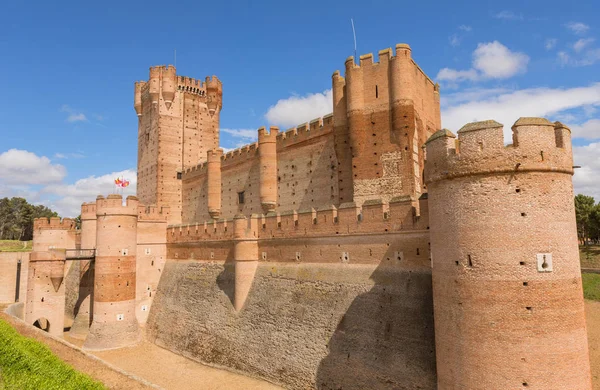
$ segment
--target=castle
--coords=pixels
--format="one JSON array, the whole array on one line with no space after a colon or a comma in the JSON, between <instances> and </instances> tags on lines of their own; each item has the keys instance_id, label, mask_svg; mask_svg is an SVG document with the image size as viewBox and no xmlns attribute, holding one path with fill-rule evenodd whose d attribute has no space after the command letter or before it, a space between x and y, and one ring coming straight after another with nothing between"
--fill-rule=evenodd
<instances>
[{"instance_id":1,"label":"castle","mask_svg":"<svg viewBox=\"0 0 600 390\"><path fill-rule=\"evenodd\" d=\"M409 45L379 51L377 63L371 54L346 59L344 77L337 71L332 75L333 113L280 133L276 127L258 129L258 142L226 153L219 146L219 124L223 87L217 76L201 81L177 75L174 66L151 67L149 81L135 83L134 107L139 119L137 198L110 195L82 205L81 229L76 230L73 220L35 220L34 248L22 273L27 274L26 301L14 313L61 336L66 321L71 321L70 335L85 339L84 349L118 348L136 343L143 337L160 346L201 362L227 367L292 388L347 389L591 389L591 380L571 180L573 169L570 130L559 122L523 117L514 124L512 145L504 145L502 125L492 120L467 124L456 134L441 128L439 88L414 62ZM9 277L1 301L23 286Z\"/></svg>"}]
</instances>

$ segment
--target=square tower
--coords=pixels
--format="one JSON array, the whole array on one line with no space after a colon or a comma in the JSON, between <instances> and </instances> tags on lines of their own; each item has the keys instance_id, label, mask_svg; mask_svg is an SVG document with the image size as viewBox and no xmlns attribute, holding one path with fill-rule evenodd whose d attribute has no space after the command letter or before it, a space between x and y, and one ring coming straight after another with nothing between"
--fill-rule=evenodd
<instances>
[{"instance_id":1,"label":"square tower","mask_svg":"<svg viewBox=\"0 0 600 390\"><path fill-rule=\"evenodd\" d=\"M169 224L181 223L182 217L182 192L181 171L206 161L207 151L219 146L219 116L222 105L222 83L216 76L206 77L205 82L182 76L177 76L175 66L157 66L150 68L149 81L135 82L134 107L138 116L138 146L137 195L142 203L169 206L171 210Z\"/></svg>"}]
</instances>

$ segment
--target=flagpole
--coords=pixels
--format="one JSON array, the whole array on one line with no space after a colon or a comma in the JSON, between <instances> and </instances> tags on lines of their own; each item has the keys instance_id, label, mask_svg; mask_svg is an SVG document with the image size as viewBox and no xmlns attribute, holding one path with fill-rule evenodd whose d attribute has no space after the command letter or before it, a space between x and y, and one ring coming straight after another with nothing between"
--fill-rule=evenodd
<instances>
[{"instance_id":1,"label":"flagpole","mask_svg":"<svg viewBox=\"0 0 600 390\"><path fill-rule=\"evenodd\" d=\"M356 39L355 29L352 17L351 20L352 27L354 40L354 58L356 62L356 54L357 50Z\"/></svg>"}]
</instances>

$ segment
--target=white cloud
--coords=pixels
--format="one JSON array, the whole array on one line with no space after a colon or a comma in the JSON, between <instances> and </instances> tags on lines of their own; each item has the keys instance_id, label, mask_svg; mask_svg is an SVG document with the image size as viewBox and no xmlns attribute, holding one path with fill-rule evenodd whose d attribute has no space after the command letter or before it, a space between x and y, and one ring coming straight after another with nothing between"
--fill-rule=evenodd
<instances>
[{"instance_id":1,"label":"white cloud","mask_svg":"<svg viewBox=\"0 0 600 390\"><path fill-rule=\"evenodd\" d=\"M235 138L240 138L250 140L256 140L258 136L258 130L256 129L237 129L221 128L220 131L231 135Z\"/></svg>"},{"instance_id":2,"label":"white cloud","mask_svg":"<svg viewBox=\"0 0 600 390\"><path fill-rule=\"evenodd\" d=\"M525 72L529 61L529 57L522 53L510 51L508 48L497 41L479 45L473 54L474 59L473 63L474 67L483 73L487 77L500 79L512 77L516 74Z\"/></svg>"},{"instance_id":3,"label":"white cloud","mask_svg":"<svg viewBox=\"0 0 600 390\"><path fill-rule=\"evenodd\" d=\"M456 94L451 94L445 98L442 110L442 118L443 126L456 131L465 124L470 122L493 119L505 125L504 129L506 140L510 139L512 125L520 116L534 116L547 117L552 120L557 119L564 111L591 105L600 105L600 83L595 83L585 87L563 88L532 88L519 90L507 91L500 89L495 93L488 93L484 90L478 93L472 91L472 100L465 99L463 91ZM573 129L573 137L578 137L590 139L600 138L593 135L591 128L594 122L578 126L574 123L564 123ZM458 95L457 99L452 95Z\"/></svg>"},{"instance_id":4,"label":"white cloud","mask_svg":"<svg viewBox=\"0 0 600 390\"><path fill-rule=\"evenodd\" d=\"M65 167L59 164L52 164L50 160L44 156L40 156L25 150L11 149L0 154L0 181L7 184L38 185L59 182L66 176L66 171Z\"/></svg>"},{"instance_id":5,"label":"white cloud","mask_svg":"<svg viewBox=\"0 0 600 390\"><path fill-rule=\"evenodd\" d=\"M579 35L585 34L590 28L589 26L583 23L579 22L570 22L565 25L571 32L572 32Z\"/></svg>"},{"instance_id":6,"label":"white cloud","mask_svg":"<svg viewBox=\"0 0 600 390\"><path fill-rule=\"evenodd\" d=\"M523 20L523 15L521 14L517 14L511 11L505 10L494 15L495 18L503 20Z\"/></svg>"},{"instance_id":7,"label":"white cloud","mask_svg":"<svg viewBox=\"0 0 600 390\"><path fill-rule=\"evenodd\" d=\"M573 44L573 50L578 53L595 41L595 39L593 38L582 38L578 40Z\"/></svg>"},{"instance_id":8,"label":"white cloud","mask_svg":"<svg viewBox=\"0 0 600 390\"><path fill-rule=\"evenodd\" d=\"M114 192L115 188L114 182L115 178L123 176L126 179L130 180L130 185L123 190L123 196L135 195L136 190L137 176L135 170L130 169L111 173L100 176L91 176L78 180L72 184L68 184L62 183L49 185L43 188L40 193L41 198L50 196L56 198L56 200L48 201L49 207L56 211L63 217L76 217L80 212L80 207L83 202L87 202L94 201L98 195L107 195Z\"/></svg>"},{"instance_id":9,"label":"white cloud","mask_svg":"<svg viewBox=\"0 0 600 390\"><path fill-rule=\"evenodd\" d=\"M328 89L321 93L309 94L305 96L292 96L286 99L281 99L274 105L270 107L264 117L271 123L285 128L295 126L330 113L333 111L333 101L332 90Z\"/></svg>"},{"instance_id":10,"label":"white cloud","mask_svg":"<svg viewBox=\"0 0 600 390\"><path fill-rule=\"evenodd\" d=\"M554 48L555 47L557 43L557 39L553 38L547 38L545 42L545 48L546 50L550 50Z\"/></svg>"},{"instance_id":11,"label":"white cloud","mask_svg":"<svg viewBox=\"0 0 600 390\"><path fill-rule=\"evenodd\" d=\"M436 78L441 81L447 81L458 82L467 80L474 81L486 79L505 79L526 71L529 60L529 57L523 53L512 51L498 41L486 43L480 43L472 54L473 58L473 67L468 70L456 70L448 68L441 69Z\"/></svg>"},{"instance_id":12,"label":"white cloud","mask_svg":"<svg viewBox=\"0 0 600 390\"><path fill-rule=\"evenodd\" d=\"M574 138L575 137L589 139L600 139L600 119L591 119L579 125L574 125L570 126Z\"/></svg>"},{"instance_id":13,"label":"white cloud","mask_svg":"<svg viewBox=\"0 0 600 390\"><path fill-rule=\"evenodd\" d=\"M566 52L565 51L561 51L557 53L557 56L559 64L564 65L562 66L567 65L570 63L571 59L570 55Z\"/></svg>"},{"instance_id":14,"label":"white cloud","mask_svg":"<svg viewBox=\"0 0 600 390\"><path fill-rule=\"evenodd\" d=\"M68 115L66 119L66 121L71 123L78 122L84 122L88 121L86 115L81 112L79 112L68 105L64 104L61 108L61 111L64 112L68 113Z\"/></svg>"},{"instance_id":15,"label":"white cloud","mask_svg":"<svg viewBox=\"0 0 600 390\"><path fill-rule=\"evenodd\" d=\"M600 48L593 48L585 51L575 56L570 55L564 51L562 51L557 54L558 58L558 63L563 66L573 66L577 67L586 66L592 65L600 61Z\"/></svg>"},{"instance_id":16,"label":"white cloud","mask_svg":"<svg viewBox=\"0 0 600 390\"><path fill-rule=\"evenodd\" d=\"M66 120L66 121L71 123L76 122L83 122L87 121L87 117L82 113L77 113L79 114L69 114Z\"/></svg>"},{"instance_id":17,"label":"white cloud","mask_svg":"<svg viewBox=\"0 0 600 390\"><path fill-rule=\"evenodd\" d=\"M600 176L600 141L586 146L574 147L573 149L575 165L581 166L581 168L575 169L575 173L573 179L575 194L583 194L593 196L597 202L600 200L600 187L598 179Z\"/></svg>"},{"instance_id":18,"label":"white cloud","mask_svg":"<svg viewBox=\"0 0 600 390\"><path fill-rule=\"evenodd\" d=\"M54 158L56 159L60 159L79 158L84 158L85 156L84 154L80 152L74 153L66 153L68 154L58 152L54 154Z\"/></svg>"},{"instance_id":19,"label":"white cloud","mask_svg":"<svg viewBox=\"0 0 600 390\"><path fill-rule=\"evenodd\" d=\"M457 70L449 68L443 68L437 73L436 79L440 81L446 81L459 82L468 80L473 81L479 80L481 77L479 73L475 69L463 70Z\"/></svg>"},{"instance_id":20,"label":"white cloud","mask_svg":"<svg viewBox=\"0 0 600 390\"><path fill-rule=\"evenodd\" d=\"M455 47L460 45L460 39L457 34L454 34L449 37L449 42L451 46Z\"/></svg>"},{"instance_id":21,"label":"white cloud","mask_svg":"<svg viewBox=\"0 0 600 390\"><path fill-rule=\"evenodd\" d=\"M472 27L467 25L461 25L457 28L462 31L468 32L472 31Z\"/></svg>"}]
</instances>

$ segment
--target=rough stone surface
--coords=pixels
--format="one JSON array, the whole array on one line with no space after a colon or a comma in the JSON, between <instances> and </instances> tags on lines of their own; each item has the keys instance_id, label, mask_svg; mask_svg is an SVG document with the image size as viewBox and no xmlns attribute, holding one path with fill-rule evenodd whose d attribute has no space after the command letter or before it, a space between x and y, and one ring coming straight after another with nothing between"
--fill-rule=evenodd
<instances>
[{"instance_id":1,"label":"rough stone surface","mask_svg":"<svg viewBox=\"0 0 600 390\"><path fill-rule=\"evenodd\" d=\"M242 311L236 314L232 305L234 284L233 263L214 262L168 261L165 269L147 326L148 337L158 345L201 361L230 367L296 389L316 387L324 389L435 388L435 366L430 273L421 271L373 265L345 265L268 263L259 265L252 288Z\"/></svg>"}]
</instances>

